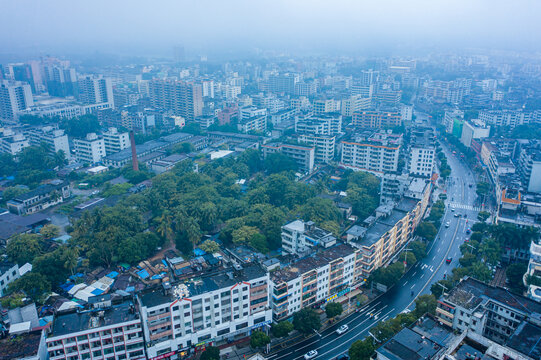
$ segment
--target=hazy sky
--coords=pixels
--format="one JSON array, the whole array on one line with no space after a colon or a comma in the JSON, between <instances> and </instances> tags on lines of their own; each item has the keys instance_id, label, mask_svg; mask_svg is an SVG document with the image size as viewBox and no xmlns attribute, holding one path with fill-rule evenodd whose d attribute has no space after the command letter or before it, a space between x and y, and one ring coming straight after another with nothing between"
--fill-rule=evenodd
<instances>
[{"instance_id":1,"label":"hazy sky","mask_svg":"<svg viewBox=\"0 0 541 360\"><path fill-rule=\"evenodd\" d=\"M443 48L474 47L539 50L541 35L541 1L537 0L345 0L171 0L164 1L155 0L0 0L0 53L37 52L90 52L97 51L171 54L174 45L182 44L188 53L203 53L218 50L250 51L255 48L267 49L353 52L367 48L406 46L419 47L438 45Z\"/></svg>"}]
</instances>

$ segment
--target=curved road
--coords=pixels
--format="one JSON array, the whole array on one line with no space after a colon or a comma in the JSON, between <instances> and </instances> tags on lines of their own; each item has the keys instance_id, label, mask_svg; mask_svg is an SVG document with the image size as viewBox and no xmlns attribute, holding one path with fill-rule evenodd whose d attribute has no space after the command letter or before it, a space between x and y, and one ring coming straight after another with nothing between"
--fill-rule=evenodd
<instances>
[{"instance_id":1,"label":"curved road","mask_svg":"<svg viewBox=\"0 0 541 360\"><path fill-rule=\"evenodd\" d=\"M415 265L395 286L372 303L338 322L318 335L287 348L271 354L266 358L272 360L279 360L302 359L304 354L313 349L318 351L317 360L334 359L339 355L347 352L354 341L368 336L369 329L379 322L395 316L406 309L412 309L414 305L414 299L420 295L430 293L431 284L443 279L444 275L450 273L452 268L457 267L460 254L459 247L467 236L465 232L477 216L479 210L473 207L476 198L474 177L467 167L442 144L452 171L447 183L447 207L436 239L428 250L427 256ZM341 324L347 324L350 329L344 334L339 336L334 332ZM445 263L448 257L452 258L451 264ZM460 213L461 217L454 217L455 213ZM444 226L448 220L449 228ZM468 218L463 218L466 213Z\"/></svg>"}]
</instances>

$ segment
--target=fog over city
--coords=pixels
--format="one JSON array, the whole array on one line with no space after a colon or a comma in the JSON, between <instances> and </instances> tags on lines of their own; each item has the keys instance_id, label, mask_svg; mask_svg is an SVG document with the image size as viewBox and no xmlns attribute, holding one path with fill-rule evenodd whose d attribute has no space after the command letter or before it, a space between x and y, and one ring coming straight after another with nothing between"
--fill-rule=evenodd
<instances>
[{"instance_id":1,"label":"fog over city","mask_svg":"<svg viewBox=\"0 0 541 360\"><path fill-rule=\"evenodd\" d=\"M255 49L302 52L341 52L348 53L393 51L408 52L430 48L450 49L476 47L535 51L539 43L541 30L541 2L533 0L505 1L501 0L413 1L390 0L376 1L339 0L335 1L307 0L289 1L285 0L177 1L78 1L62 0L45 2L34 0L10 1L2 0L0 16L0 53L4 55L13 53L42 54L55 51L80 54L98 51L105 52L144 55L170 55L172 46L179 44L196 53L237 55L251 52Z\"/></svg>"}]
</instances>

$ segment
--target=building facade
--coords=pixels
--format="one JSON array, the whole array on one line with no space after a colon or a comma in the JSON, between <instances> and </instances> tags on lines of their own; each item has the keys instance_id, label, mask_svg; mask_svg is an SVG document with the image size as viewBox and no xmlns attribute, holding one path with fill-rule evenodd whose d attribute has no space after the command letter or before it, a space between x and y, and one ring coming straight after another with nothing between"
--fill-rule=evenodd
<instances>
[{"instance_id":1,"label":"building facade","mask_svg":"<svg viewBox=\"0 0 541 360\"><path fill-rule=\"evenodd\" d=\"M105 143L103 138L94 133L90 133L83 139L74 139L73 141L76 160L81 162L93 164L99 162L106 156L106 152Z\"/></svg>"}]
</instances>

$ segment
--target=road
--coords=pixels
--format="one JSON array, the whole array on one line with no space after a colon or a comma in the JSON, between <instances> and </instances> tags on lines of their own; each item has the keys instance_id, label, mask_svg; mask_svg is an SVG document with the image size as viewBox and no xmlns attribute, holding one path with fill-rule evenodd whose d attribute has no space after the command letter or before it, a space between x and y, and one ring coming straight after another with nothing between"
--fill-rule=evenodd
<instances>
[{"instance_id":1,"label":"road","mask_svg":"<svg viewBox=\"0 0 541 360\"><path fill-rule=\"evenodd\" d=\"M333 359L339 355L346 352L354 341L368 336L369 329L379 322L395 316L406 309L414 309L414 300L417 296L430 293L431 285L450 273L452 268L457 267L460 254L459 247L467 236L465 232L477 215L478 209L473 207L476 198L475 186L468 187L475 182L473 175L462 162L444 147L452 172L447 182L447 196L446 211L442 220L442 226L439 231L436 239L428 250L427 257L418 263L391 289L371 304L364 307L358 313L354 313L314 337L305 340L295 345L271 354L267 358L271 360L280 360L301 359L305 353L314 349L318 351L317 360ZM339 337L334 331L343 324L349 325L349 331ZM449 265L445 260L449 257L453 259ZM461 217L454 217L457 212ZM449 221L449 227L444 226Z\"/></svg>"}]
</instances>

